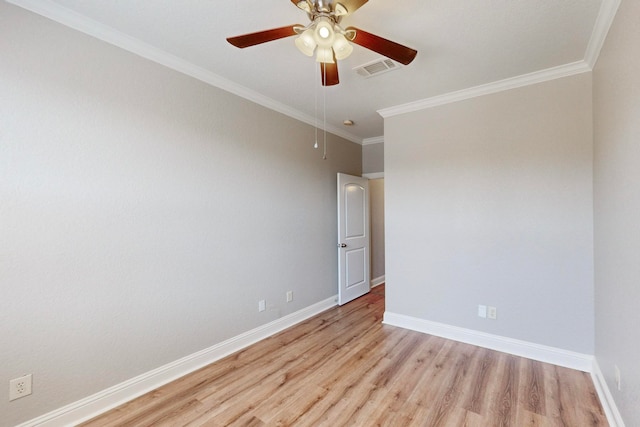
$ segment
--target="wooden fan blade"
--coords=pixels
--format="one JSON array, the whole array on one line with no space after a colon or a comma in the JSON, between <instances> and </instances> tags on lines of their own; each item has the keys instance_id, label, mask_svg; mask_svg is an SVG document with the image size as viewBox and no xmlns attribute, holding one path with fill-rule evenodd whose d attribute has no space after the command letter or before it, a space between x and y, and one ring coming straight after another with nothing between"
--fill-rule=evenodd
<instances>
[{"instance_id":1,"label":"wooden fan blade","mask_svg":"<svg viewBox=\"0 0 640 427\"><path fill-rule=\"evenodd\" d=\"M339 0L336 2L340 3L347 9L348 15L352 14L354 12L366 3L369 1L367 0Z\"/></svg>"},{"instance_id":2,"label":"wooden fan blade","mask_svg":"<svg viewBox=\"0 0 640 427\"><path fill-rule=\"evenodd\" d=\"M363 30L353 27L348 27L346 31L354 30L356 34L352 42L396 61L402 64L407 65L413 61L417 54L416 50L410 48L367 32Z\"/></svg>"},{"instance_id":3,"label":"wooden fan blade","mask_svg":"<svg viewBox=\"0 0 640 427\"><path fill-rule=\"evenodd\" d=\"M339 84L338 66L337 61L333 63L320 63L320 68L322 80L322 86L330 86Z\"/></svg>"},{"instance_id":4,"label":"wooden fan blade","mask_svg":"<svg viewBox=\"0 0 640 427\"><path fill-rule=\"evenodd\" d=\"M293 25L267 30L238 36L234 37L230 37L226 39L229 43L239 48L244 48L255 45L276 40L287 37L293 36L297 34L294 30L294 27L304 27L298 24Z\"/></svg>"}]
</instances>

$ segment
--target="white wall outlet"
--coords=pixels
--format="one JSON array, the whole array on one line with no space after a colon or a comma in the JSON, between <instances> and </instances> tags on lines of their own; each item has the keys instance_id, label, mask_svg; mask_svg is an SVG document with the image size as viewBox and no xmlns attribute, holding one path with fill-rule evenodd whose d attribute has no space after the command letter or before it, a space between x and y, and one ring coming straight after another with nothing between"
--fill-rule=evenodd
<instances>
[{"instance_id":1,"label":"white wall outlet","mask_svg":"<svg viewBox=\"0 0 640 427\"><path fill-rule=\"evenodd\" d=\"M621 391L621 374L620 370L617 365L614 365L615 378L617 390L620 391Z\"/></svg>"},{"instance_id":2,"label":"white wall outlet","mask_svg":"<svg viewBox=\"0 0 640 427\"><path fill-rule=\"evenodd\" d=\"M293 292L291 291L287 291L286 294L286 302L291 302L293 299Z\"/></svg>"},{"instance_id":3,"label":"white wall outlet","mask_svg":"<svg viewBox=\"0 0 640 427\"><path fill-rule=\"evenodd\" d=\"M11 401L30 395L32 392L32 374L30 374L14 379L10 380L9 384L10 386L9 396L9 400Z\"/></svg>"},{"instance_id":4,"label":"white wall outlet","mask_svg":"<svg viewBox=\"0 0 640 427\"><path fill-rule=\"evenodd\" d=\"M478 316L482 318L486 318L487 316L487 306L483 305L479 305L478 308Z\"/></svg>"},{"instance_id":5,"label":"white wall outlet","mask_svg":"<svg viewBox=\"0 0 640 427\"><path fill-rule=\"evenodd\" d=\"M266 309L266 301L264 300L260 300L258 304L258 308L259 312L265 311Z\"/></svg>"},{"instance_id":6,"label":"white wall outlet","mask_svg":"<svg viewBox=\"0 0 640 427\"><path fill-rule=\"evenodd\" d=\"M490 319L497 319L497 309L498 308L489 306L488 308L487 317Z\"/></svg>"}]
</instances>

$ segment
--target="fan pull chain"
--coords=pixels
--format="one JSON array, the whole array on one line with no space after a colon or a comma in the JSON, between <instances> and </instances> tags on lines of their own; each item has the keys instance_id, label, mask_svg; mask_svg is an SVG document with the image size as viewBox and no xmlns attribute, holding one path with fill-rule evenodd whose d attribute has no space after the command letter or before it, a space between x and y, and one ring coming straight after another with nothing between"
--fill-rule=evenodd
<instances>
[{"instance_id":1,"label":"fan pull chain","mask_svg":"<svg viewBox=\"0 0 640 427\"><path fill-rule=\"evenodd\" d=\"M323 86L323 119L324 141L324 145L323 160L327 160L327 137L326 132L327 134L326 127L326 86ZM326 85L326 69L327 67L325 62L323 68L324 77L323 81Z\"/></svg>"},{"instance_id":2,"label":"fan pull chain","mask_svg":"<svg viewBox=\"0 0 640 427\"><path fill-rule=\"evenodd\" d=\"M314 90L315 102L314 100L315 113L314 117L315 123L315 138L314 149L318 149L318 95L317 90L315 84L314 85ZM315 73L315 77L314 81L317 82L318 80L318 70L317 66L314 67Z\"/></svg>"}]
</instances>

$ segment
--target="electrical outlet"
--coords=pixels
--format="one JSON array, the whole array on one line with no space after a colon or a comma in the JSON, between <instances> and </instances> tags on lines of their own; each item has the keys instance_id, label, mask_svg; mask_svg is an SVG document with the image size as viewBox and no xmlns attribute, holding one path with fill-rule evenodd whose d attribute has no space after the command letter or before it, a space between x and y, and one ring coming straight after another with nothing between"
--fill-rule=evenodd
<instances>
[{"instance_id":1,"label":"electrical outlet","mask_svg":"<svg viewBox=\"0 0 640 427\"><path fill-rule=\"evenodd\" d=\"M293 292L291 291L287 291L286 294L286 302L291 302L293 299Z\"/></svg>"},{"instance_id":2,"label":"electrical outlet","mask_svg":"<svg viewBox=\"0 0 640 427\"><path fill-rule=\"evenodd\" d=\"M494 320L497 319L497 308L495 307L490 307L492 306L488 307L487 317Z\"/></svg>"},{"instance_id":3,"label":"electrical outlet","mask_svg":"<svg viewBox=\"0 0 640 427\"><path fill-rule=\"evenodd\" d=\"M264 300L260 300L258 304L258 308L259 312L265 311L266 309L266 301Z\"/></svg>"},{"instance_id":4,"label":"electrical outlet","mask_svg":"<svg viewBox=\"0 0 640 427\"><path fill-rule=\"evenodd\" d=\"M479 305L478 308L478 316L482 318L486 318L487 316L487 306L483 305Z\"/></svg>"},{"instance_id":5,"label":"electrical outlet","mask_svg":"<svg viewBox=\"0 0 640 427\"><path fill-rule=\"evenodd\" d=\"M617 365L614 365L615 378L616 386L618 391L621 391L621 374L620 370Z\"/></svg>"},{"instance_id":6,"label":"electrical outlet","mask_svg":"<svg viewBox=\"0 0 640 427\"><path fill-rule=\"evenodd\" d=\"M11 401L30 395L32 392L32 374L30 374L14 379L10 380L9 384L10 386L9 396L9 400Z\"/></svg>"}]
</instances>

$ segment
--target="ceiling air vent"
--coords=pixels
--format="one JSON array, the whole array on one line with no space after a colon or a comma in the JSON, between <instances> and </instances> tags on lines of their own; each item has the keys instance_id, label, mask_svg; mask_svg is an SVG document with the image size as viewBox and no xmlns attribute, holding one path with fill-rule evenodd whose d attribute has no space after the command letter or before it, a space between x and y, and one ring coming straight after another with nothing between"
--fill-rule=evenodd
<instances>
[{"instance_id":1,"label":"ceiling air vent","mask_svg":"<svg viewBox=\"0 0 640 427\"><path fill-rule=\"evenodd\" d=\"M354 68L358 75L367 78L387 72L395 70L401 67L393 61L389 59L385 59L383 58Z\"/></svg>"}]
</instances>

